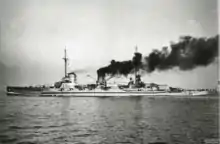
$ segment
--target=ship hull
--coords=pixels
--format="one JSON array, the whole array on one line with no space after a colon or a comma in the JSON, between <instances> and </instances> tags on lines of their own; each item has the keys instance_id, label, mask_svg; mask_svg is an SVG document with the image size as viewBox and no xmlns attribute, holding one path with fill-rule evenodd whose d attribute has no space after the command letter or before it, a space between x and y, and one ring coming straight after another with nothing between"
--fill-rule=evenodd
<instances>
[{"instance_id":1,"label":"ship hull","mask_svg":"<svg viewBox=\"0 0 220 144\"><path fill-rule=\"evenodd\" d=\"M6 90L7 92L5 93L9 96L21 96L19 95L26 96L39 96L43 91L47 90L46 88L42 88L30 87L18 87L8 86Z\"/></svg>"},{"instance_id":2,"label":"ship hull","mask_svg":"<svg viewBox=\"0 0 220 144\"><path fill-rule=\"evenodd\" d=\"M189 97L198 96L207 96L216 95L214 94L208 94L210 93L205 94L201 94L193 95L185 93L177 93L159 92L71 92L67 91L69 92L24 92L20 93L16 92L7 92L7 95L10 96L25 96L42 97L115 97L138 96L191 96Z\"/></svg>"},{"instance_id":3,"label":"ship hull","mask_svg":"<svg viewBox=\"0 0 220 144\"><path fill-rule=\"evenodd\" d=\"M215 92L202 91L200 92L195 92L190 94L193 96L204 96L211 95L209 96L214 95L219 95L217 94L219 93Z\"/></svg>"},{"instance_id":4,"label":"ship hull","mask_svg":"<svg viewBox=\"0 0 220 144\"><path fill-rule=\"evenodd\" d=\"M104 92L42 92L40 96L55 96L66 97L77 96L94 97L109 97L126 96L145 96L150 95L148 96L153 95L164 95L167 93L163 92L159 93L145 92L106 92L102 91Z\"/></svg>"},{"instance_id":5,"label":"ship hull","mask_svg":"<svg viewBox=\"0 0 220 144\"><path fill-rule=\"evenodd\" d=\"M32 97L40 96L41 92L7 92L7 94L6 92L7 96L34 96Z\"/></svg>"},{"instance_id":6,"label":"ship hull","mask_svg":"<svg viewBox=\"0 0 220 144\"><path fill-rule=\"evenodd\" d=\"M79 91L74 90L70 91L61 91L56 89L42 88L34 88L14 87L8 87L7 90L6 94L9 96L31 96L50 97L108 97L135 96L210 96L210 93L206 92L200 93L196 93L192 94L183 92L176 92L156 91L145 91L131 90L133 91L127 90L123 90L119 89L113 90L103 90L99 89L93 90L85 90Z\"/></svg>"},{"instance_id":7,"label":"ship hull","mask_svg":"<svg viewBox=\"0 0 220 144\"><path fill-rule=\"evenodd\" d=\"M49 90L37 90L39 91L25 90L21 90L7 91L7 95L10 96L31 96L50 97L109 97L134 96L183 96L187 94L183 93L171 93L160 91L67 91Z\"/></svg>"}]
</instances>

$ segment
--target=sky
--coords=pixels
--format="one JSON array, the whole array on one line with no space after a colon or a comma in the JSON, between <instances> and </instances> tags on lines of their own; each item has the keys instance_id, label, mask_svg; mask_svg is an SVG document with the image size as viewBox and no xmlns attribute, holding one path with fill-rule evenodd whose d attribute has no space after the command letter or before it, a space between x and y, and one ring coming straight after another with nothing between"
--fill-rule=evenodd
<instances>
[{"instance_id":1,"label":"sky","mask_svg":"<svg viewBox=\"0 0 220 144\"><path fill-rule=\"evenodd\" d=\"M191 35L197 37L203 36L208 37L215 36L218 32L218 7L217 0L119 0L36 0L0 0L0 54L1 78L6 84L13 85L48 83L52 83L61 78L64 74L64 64L62 59L64 55L64 48L67 48L70 60L69 65L69 71L84 69L88 71L92 76L96 78L96 70L100 67L108 65L112 59L119 60L126 60L132 58L136 44L138 47L138 51L145 55L149 54L154 49L160 49L164 46L169 45L171 41L176 41L181 35ZM183 72L175 69L163 72L156 72L144 75L144 81L149 82L166 83L173 86L201 88L212 88L216 86L218 75L218 65L216 63L207 67L200 67L194 70ZM85 77L85 73L82 74L77 78L83 82L92 80Z\"/></svg>"}]
</instances>

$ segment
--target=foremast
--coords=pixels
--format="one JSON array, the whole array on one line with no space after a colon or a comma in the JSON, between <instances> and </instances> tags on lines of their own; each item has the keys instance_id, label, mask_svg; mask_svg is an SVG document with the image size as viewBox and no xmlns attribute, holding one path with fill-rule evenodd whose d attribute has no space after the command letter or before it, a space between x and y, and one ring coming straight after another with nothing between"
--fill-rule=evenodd
<instances>
[{"instance_id":1,"label":"foremast","mask_svg":"<svg viewBox=\"0 0 220 144\"><path fill-rule=\"evenodd\" d=\"M63 58L65 65L64 66L65 78L68 77L67 70L67 64L69 59L67 57L67 53L66 48L65 46L64 53L64 58Z\"/></svg>"}]
</instances>

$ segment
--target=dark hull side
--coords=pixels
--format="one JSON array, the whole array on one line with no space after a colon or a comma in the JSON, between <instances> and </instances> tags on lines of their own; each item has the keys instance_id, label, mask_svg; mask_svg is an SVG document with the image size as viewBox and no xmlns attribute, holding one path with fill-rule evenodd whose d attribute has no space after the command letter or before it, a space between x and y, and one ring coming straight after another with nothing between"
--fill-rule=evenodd
<instances>
[{"instance_id":1,"label":"dark hull side","mask_svg":"<svg viewBox=\"0 0 220 144\"><path fill-rule=\"evenodd\" d=\"M48 90L46 88L30 87L15 87L9 86L5 89L7 90L7 95L10 95L8 96L12 95L14 96L18 95L22 95L26 96L24 95L31 96L39 96L44 90Z\"/></svg>"}]
</instances>

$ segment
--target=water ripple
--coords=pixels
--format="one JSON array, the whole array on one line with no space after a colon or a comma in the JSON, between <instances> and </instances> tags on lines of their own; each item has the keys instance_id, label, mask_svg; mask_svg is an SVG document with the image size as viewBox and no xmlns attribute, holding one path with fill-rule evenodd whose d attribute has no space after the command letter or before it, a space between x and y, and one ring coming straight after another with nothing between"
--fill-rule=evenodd
<instances>
[{"instance_id":1,"label":"water ripple","mask_svg":"<svg viewBox=\"0 0 220 144\"><path fill-rule=\"evenodd\" d=\"M193 99L185 98L145 98L141 97L131 98L89 98L72 98L22 97L8 97L7 99L1 100L0 111L0 143L5 144L59 144L63 143L68 144L146 144L196 144L207 138L217 138L219 134L218 131L218 99L198 98Z\"/></svg>"}]
</instances>

